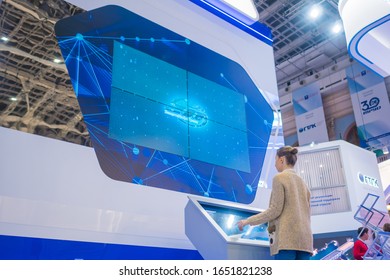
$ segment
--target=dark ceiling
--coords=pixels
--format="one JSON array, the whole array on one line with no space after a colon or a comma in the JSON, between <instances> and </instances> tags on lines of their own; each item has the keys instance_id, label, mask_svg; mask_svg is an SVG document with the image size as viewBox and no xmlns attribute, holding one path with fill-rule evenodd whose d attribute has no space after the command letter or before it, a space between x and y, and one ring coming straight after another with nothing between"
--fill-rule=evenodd
<instances>
[{"instance_id":1,"label":"dark ceiling","mask_svg":"<svg viewBox=\"0 0 390 280\"><path fill-rule=\"evenodd\" d=\"M256 0L254 1L259 13L259 21L265 24L271 28L274 39L274 50L277 80L280 88L284 82L293 81L310 73L318 72L348 55L344 33L333 34L331 30L334 24L341 21L338 11L338 0L332 0L311 1L305 0L281 1L271 0ZM316 5L321 7L322 15L314 21L309 16L310 9Z\"/></svg>"}]
</instances>

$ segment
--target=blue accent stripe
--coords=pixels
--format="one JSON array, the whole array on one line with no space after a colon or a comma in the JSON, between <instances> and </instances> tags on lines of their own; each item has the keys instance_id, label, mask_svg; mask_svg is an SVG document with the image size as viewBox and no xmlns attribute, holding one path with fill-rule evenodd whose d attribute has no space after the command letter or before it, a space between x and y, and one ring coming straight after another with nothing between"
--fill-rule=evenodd
<instances>
[{"instance_id":1,"label":"blue accent stripe","mask_svg":"<svg viewBox=\"0 0 390 280\"><path fill-rule=\"evenodd\" d=\"M360 30L361 31L357 32L351 40L348 46L348 51L351 56L355 58L359 61L359 62L364 63L358 59L360 58L364 61L369 64L374 64L374 63L370 61L370 60L360 53L359 48L358 50L360 40L368 33L373 29L377 27L390 21L390 15L386 15ZM375 73L382 77L382 76L373 69L372 69ZM369 65L365 65L368 66L369 68Z\"/></svg>"},{"instance_id":2,"label":"blue accent stripe","mask_svg":"<svg viewBox=\"0 0 390 280\"><path fill-rule=\"evenodd\" d=\"M0 260L72 260L76 259L93 260L202 260L201 255L195 250L164 248L126 245L76 241L58 240L37 238L10 236L0 235Z\"/></svg>"},{"instance_id":3,"label":"blue accent stripe","mask_svg":"<svg viewBox=\"0 0 390 280\"><path fill-rule=\"evenodd\" d=\"M243 22L231 15L209 3L205 1L201 0L190 0L190 1L206 10L228 22L242 30L267 44L271 46L273 45L273 41L271 31L272 30L265 25L260 23L261 22L256 22L249 26Z\"/></svg>"}]
</instances>

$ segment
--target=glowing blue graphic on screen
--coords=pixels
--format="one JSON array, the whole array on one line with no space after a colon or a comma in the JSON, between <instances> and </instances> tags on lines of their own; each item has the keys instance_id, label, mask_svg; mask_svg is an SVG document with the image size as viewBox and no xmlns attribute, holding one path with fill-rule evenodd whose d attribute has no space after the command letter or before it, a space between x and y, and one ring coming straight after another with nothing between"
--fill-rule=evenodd
<instances>
[{"instance_id":1,"label":"glowing blue graphic on screen","mask_svg":"<svg viewBox=\"0 0 390 280\"><path fill-rule=\"evenodd\" d=\"M193 107L189 109L187 99L182 99L180 100L175 100L169 104L171 106L166 106L164 113L173 117L175 117L181 121L182 121L190 126L197 127L201 127L206 125L208 120L207 114L204 109L198 106Z\"/></svg>"},{"instance_id":2,"label":"glowing blue graphic on screen","mask_svg":"<svg viewBox=\"0 0 390 280\"><path fill-rule=\"evenodd\" d=\"M250 226L248 225L243 228L243 231L240 231L237 226L237 222L243 219L246 219L257 213L255 213L242 210L238 210L221 207L222 206L211 205L204 203L200 203L200 204L210 217L214 220L227 236L234 237L242 239L261 240L269 240L269 237L267 229L267 224L263 224L256 226Z\"/></svg>"},{"instance_id":3,"label":"glowing blue graphic on screen","mask_svg":"<svg viewBox=\"0 0 390 280\"><path fill-rule=\"evenodd\" d=\"M137 184L249 204L254 199L273 123L273 112L261 93L241 66L235 62L201 45L118 6L107 6L58 21L55 27L56 35L86 124L100 165L105 174L113 179Z\"/></svg>"},{"instance_id":4,"label":"glowing blue graphic on screen","mask_svg":"<svg viewBox=\"0 0 390 280\"><path fill-rule=\"evenodd\" d=\"M251 171L250 167L247 136L244 96L240 93L158 59L116 41L114 43L111 99L109 129L109 136L114 139L127 142L194 159L247 172Z\"/></svg>"}]
</instances>

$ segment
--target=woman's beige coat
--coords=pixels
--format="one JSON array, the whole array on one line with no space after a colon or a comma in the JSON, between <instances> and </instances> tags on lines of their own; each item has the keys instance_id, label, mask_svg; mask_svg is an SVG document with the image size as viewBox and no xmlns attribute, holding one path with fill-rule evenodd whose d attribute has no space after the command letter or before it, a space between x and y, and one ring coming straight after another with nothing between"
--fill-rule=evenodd
<instances>
[{"instance_id":1,"label":"woman's beige coat","mask_svg":"<svg viewBox=\"0 0 390 280\"><path fill-rule=\"evenodd\" d=\"M271 255L275 255L281 250L297 250L313 253L313 238L311 228L310 192L307 186L300 176L299 177L293 169L286 169L274 177L272 186L272 190L270 199L269 208L263 212L248 218L249 225L256 225L268 222L268 230L270 233L270 245Z\"/></svg>"}]
</instances>

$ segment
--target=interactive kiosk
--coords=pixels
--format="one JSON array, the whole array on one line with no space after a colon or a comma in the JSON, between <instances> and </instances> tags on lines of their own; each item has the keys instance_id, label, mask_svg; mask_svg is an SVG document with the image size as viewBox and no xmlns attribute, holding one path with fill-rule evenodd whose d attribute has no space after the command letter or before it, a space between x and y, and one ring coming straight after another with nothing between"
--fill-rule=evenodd
<instances>
[{"instance_id":1,"label":"interactive kiosk","mask_svg":"<svg viewBox=\"0 0 390 280\"><path fill-rule=\"evenodd\" d=\"M242 232L238 229L236 223L240 220L261 212L262 210L230 202L220 201L199 197L190 197L185 209L185 233L204 259L271 259L269 245L267 228L266 224L255 226L246 226Z\"/></svg>"},{"instance_id":2,"label":"interactive kiosk","mask_svg":"<svg viewBox=\"0 0 390 280\"><path fill-rule=\"evenodd\" d=\"M358 220L368 216L366 211L358 211L359 206L368 194L374 195L377 199L375 206L376 211L371 218L371 222L380 227L389 220L387 213L383 190L381 183L375 154L344 141L338 140L331 142L316 144L299 148L299 158L295 167L296 172L305 180L311 192L311 223L313 234L315 251L322 251L322 247L327 247L326 254L340 254L350 247L350 240L356 237L356 229L362 225ZM208 198L189 197L189 201L185 209L185 233L194 246L205 259L270 259L269 245L266 225L244 228L243 232L239 232L236 223L240 220L265 210L253 208L251 206ZM328 244L337 244L334 249ZM321 258L320 254L314 258Z\"/></svg>"}]
</instances>

